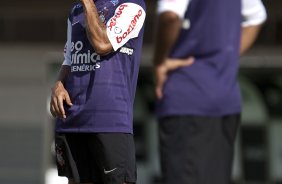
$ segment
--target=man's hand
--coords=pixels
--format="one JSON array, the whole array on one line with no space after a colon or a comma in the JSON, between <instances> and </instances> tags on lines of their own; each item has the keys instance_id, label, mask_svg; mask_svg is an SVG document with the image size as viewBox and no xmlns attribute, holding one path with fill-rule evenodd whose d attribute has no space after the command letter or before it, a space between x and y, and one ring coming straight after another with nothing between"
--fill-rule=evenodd
<instances>
[{"instance_id":1,"label":"man's hand","mask_svg":"<svg viewBox=\"0 0 282 184\"><path fill-rule=\"evenodd\" d=\"M67 105L72 106L72 102L71 101L68 93L64 87L61 81L57 81L52 89L52 92L50 104L50 111L54 118L55 117L62 118L66 118L66 116L63 103L65 101Z\"/></svg>"},{"instance_id":2,"label":"man's hand","mask_svg":"<svg viewBox=\"0 0 282 184\"><path fill-rule=\"evenodd\" d=\"M171 72L179 68L189 66L193 64L194 60L194 58L192 57L190 57L186 59L174 59L168 58L161 64L155 67L155 73L156 83L155 90L156 96L159 100L160 99L163 97L163 87L167 79L169 72Z\"/></svg>"}]
</instances>

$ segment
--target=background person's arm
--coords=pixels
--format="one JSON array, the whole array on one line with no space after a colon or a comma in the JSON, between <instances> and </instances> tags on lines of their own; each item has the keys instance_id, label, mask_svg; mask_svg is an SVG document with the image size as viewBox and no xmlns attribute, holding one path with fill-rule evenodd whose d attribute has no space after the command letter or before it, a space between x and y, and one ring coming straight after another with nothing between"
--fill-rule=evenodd
<instances>
[{"instance_id":1,"label":"background person's arm","mask_svg":"<svg viewBox=\"0 0 282 184\"><path fill-rule=\"evenodd\" d=\"M157 21L157 27L155 44L155 48L153 62L155 66L162 64L168 56L171 49L175 43L179 35L179 33L181 29L182 24L182 20L188 7L190 0L178 0L174 1L166 0L159 0L158 3L158 7L157 12L158 16Z\"/></svg>"},{"instance_id":2,"label":"background person's arm","mask_svg":"<svg viewBox=\"0 0 282 184\"><path fill-rule=\"evenodd\" d=\"M242 55L248 51L251 47L255 41L258 35L261 28L261 25L257 25L255 26L251 26L243 27L241 33L241 38L240 51L240 55Z\"/></svg>"},{"instance_id":3,"label":"background person's arm","mask_svg":"<svg viewBox=\"0 0 282 184\"><path fill-rule=\"evenodd\" d=\"M156 97L160 100L163 96L163 87L168 77L168 73L181 67L187 66L193 64L193 59L194 58L190 57L186 59L168 58L170 52L173 46L176 42L178 38L180 31L182 27L182 20L188 7L190 0L177 0L173 1L167 0L158 0L158 13L156 37L154 54L153 59L154 68L155 76L155 89Z\"/></svg>"},{"instance_id":4,"label":"background person's arm","mask_svg":"<svg viewBox=\"0 0 282 184\"><path fill-rule=\"evenodd\" d=\"M170 51L172 47L175 43L179 35L179 33L181 29L181 24L182 22L179 16L173 12L167 11L168 12L161 13L158 18L157 23L157 28L156 39L155 44L156 42L154 57L154 65L157 66L163 63L168 56Z\"/></svg>"},{"instance_id":5,"label":"background person's arm","mask_svg":"<svg viewBox=\"0 0 282 184\"><path fill-rule=\"evenodd\" d=\"M242 12L243 20L242 25L241 40L240 51L240 55L242 55L252 46L256 39L258 35L262 25L265 21L267 17L266 11L264 6L261 1L262 0L242 0Z\"/></svg>"}]
</instances>

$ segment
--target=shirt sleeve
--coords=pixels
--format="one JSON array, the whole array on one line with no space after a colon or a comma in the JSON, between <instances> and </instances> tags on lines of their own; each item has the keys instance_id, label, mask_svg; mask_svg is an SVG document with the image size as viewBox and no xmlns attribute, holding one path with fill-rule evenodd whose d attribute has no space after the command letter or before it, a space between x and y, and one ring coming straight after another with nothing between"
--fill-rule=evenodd
<instances>
[{"instance_id":1,"label":"shirt sleeve","mask_svg":"<svg viewBox=\"0 0 282 184\"><path fill-rule=\"evenodd\" d=\"M157 9L157 13L160 14L167 11L171 11L175 13L181 18L183 19L188 8L190 1L191 0L158 0Z\"/></svg>"},{"instance_id":2,"label":"shirt sleeve","mask_svg":"<svg viewBox=\"0 0 282 184\"><path fill-rule=\"evenodd\" d=\"M114 16L107 21L107 35L115 51L125 44L128 41L133 38L139 37L138 36L140 31L143 26L145 20L146 14L143 8L139 5L132 3L123 3L116 8Z\"/></svg>"},{"instance_id":3,"label":"shirt sleeve","mask_svg":"<svg viewBox=\"0 0 282 184\"><path fill-rule=\"evenodd\" d=\"M63 65L71 65L71 49L72 45L71 44L71 38L72 28L70 20L68 18L67 34L67 41L64 48L64 58Z\"/></svg>"},{"instance_id":4,"label":"shirt sleeve","mask_svg":"<svg viewBox=\"0 0 282 184\"><path fill-rule=\"evenodd\" d=\"M242 26L247 27L245 26L250 26L257 25L261 24L266 20L267 16L266 10L261 0L242 0L242 13L243 19Z\"/></svg>"}]
</instances>

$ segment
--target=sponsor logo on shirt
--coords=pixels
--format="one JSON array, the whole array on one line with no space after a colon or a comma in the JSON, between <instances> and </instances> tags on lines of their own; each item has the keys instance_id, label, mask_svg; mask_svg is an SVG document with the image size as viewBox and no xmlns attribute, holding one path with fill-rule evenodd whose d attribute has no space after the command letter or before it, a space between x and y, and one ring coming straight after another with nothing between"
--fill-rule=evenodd
<instances>
[{"instance_id":1,"label":"sponsor logo on shirt","mask_svg":"<svg viewBox=\"0 0 282 184\"><path fill-rule=\"evenodd\" d=\"M90 50L84 51L83 48L84 46L82 41L78 41L74 43L73 41L71 44L71 72L86 71L94 71L99 68L100 68L100 55L99 55L95 52L91 52Z\"/></svg>"},{"instance_id":2,"label":"sponsor logo on shirt","mask_svg":"<svg viewBox=\"0 0 282 184\"><path fill-rule=\"evenodd\" d=\"M112 0L110 1L115 7L119 2L119 0Z\"/></svg>"},{"instance_id":3,"label":"sponsor logo on shirt","mask_svg":"<svg viewBox=\"0 0 282 184\"><path fill-rule=\"evenodd\" d=\"M107 34L109 39L113 46L114 50L116 50L121 47L128 41L133 38L137 38L139 35L140 30L142 29L146 14L142 6L139 5L134 3L123 3L116 8L115 11L114 15L109 20L106 25L107 27Z\"/></svg>"},{"instance_id":4,"label":"sponsor logo on shirt","mask_svg":"<svg viewBox=\"0 0 282 184\"><path fill-rule=\"evenodd\" d=\"M119 19L123 13L124 9L129 6L127 4L123 4L119 6L118 10L112 18L111 17L110 23L108 27L110 30L111 31L114 25L115 27L117 20L118 19Z\"/></svg>"},{"instance_id":5,"label":"sponsor logo on shirt","mask_svg":"<svg viewBox=\"0 0 282 184\"><path fill-rule=\"evenodd\" d=\"M114 29L114 33L117 34L118 34L122 33L122 29L118 27L115 27Z\"/></svg>"},{"instance_id":6,"label":"sponsor logo on shirt","mask_svg":"<svg viewBox=\"0 0 282 184\"><path fill-rule=\"evenodd\" d=\"M74 9L78 9L82 7L82 4L79 3L75 5L74 6L72 10L72 13L76 10Z\"/></svg>"},{"instance_id":7,"label":"sponsor logo on shirt","mask_svg":"<svg viewBox=\"0 0 282 184\"><path fill-rule=\"evenodd\" d=\"M77 22L72 23L72 27L73 26L79 23L79 21L75 21Z\"/></svg>"},{"instance_id":8,"label":"sponsor logo on shirt","mask_svg":"<svg viewBox=\"0 0 282 184\"><path fill-rule=\"evenodd\" d=\"M64 54L66 54L67 50L67 43L64 48Z\"/></svg>"},{"instance_id":9,"label":"sponsor logo on shirt","mask_svg":"<svg viewBox=\"0 0 282 184\"><path fill-rule=\"evenodd\" d=\"M101 20L101 22L105 23L106 21L106 16L108 15L109 11L107 7L105 7L100 11L98 12L100 20Z\"/></svg>"},{"instance_id":10,"label":"sponsor logo on shirt","mask_svg":"<svg viewBox=\"0 0 282 184\"><path fill-rule=\"evenodd\" d=\"M191 26L190 20L188 19L184 19L182 22L182 28L186 30L188 30Z\"/></svg>"},{"instance_id":11,"label":"sponsor logo on shirt","mask_svg":"<svg viewBox=\"0 0 282 184\"><path fill-rule=\"evenodd\" d=\"M96 63L95 65L87 65L85 64L81 65L77 65L71 66L71 72L88 72L95 71L95 70L100 68L100 66L101 68L100 63Z\"/></svg>"},{"instance_id":12,"label":"sponsor logo on shirt","mask_svg":"<svg viewBox=\"0 0 282 184\"><path fill-rule=\"evenodd\" d=\"M62 148L56 144L55 151L56 149L56 160L61 167L64 167L66 163L63 156L64 155L63 148Z\"/></svg>"},{"instance_id":13,"label":"sponsor logo on shirt","mask_svg":"<svg viewBox=\"0 0 282 184\"><path fill-rule=\"evenodd\" d=\"M136 26L137 22L138 22L140 17L142 16L143 12L140 8L137 13L132 19L127 29L128 30L124 32L123 35L119 36L116 36L116 39L117 43L121 43L123 40L124 39L133 31Z\"/></svg>"},{"instance_id":14,"label":"sponsor logo on shirt","mask_svg":"<svg viewBox=\"0 0 282 184\"><path fill-rule=\"evenodd\" d=\"M130 56L133 55L134 51L134 49L126 47L121 47L120 52L121 53L122 53L126 54Z\"/></svg>"}]
</instances>

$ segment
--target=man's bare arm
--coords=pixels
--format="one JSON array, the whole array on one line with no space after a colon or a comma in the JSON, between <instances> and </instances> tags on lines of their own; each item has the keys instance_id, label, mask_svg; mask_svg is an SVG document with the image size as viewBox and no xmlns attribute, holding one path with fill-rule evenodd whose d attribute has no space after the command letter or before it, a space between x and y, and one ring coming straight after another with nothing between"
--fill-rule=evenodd
<instances>
[{"instance_id":1,"label":"man's bare arm","mask_svg":"<svg viewBox=\"0 0 282 184\"><path fill-rule=\"evenodd\" d=\"M260 31L261 27L261 25L253 25L255 26L250 26L242 27L241 40L240 51L240 55L242 55L252 46L256 39Z\"/></svg>"},{"instance_id":2,"label":"man's bare arm","mask_svg":"<svg viewBox=\"0 0 282 184\"><path fill-rule=\"evenodd\" d=\"M64 87L64 83L70 71L70 66L66 65L62 65L61 69L60 70L58 78L53 87L52 90L50 105L50 110L51 114L55 117L64 118L66 118L66 116L63 103L65 101L67 105L72 106L72 102L71 101L68 93Z\"/></svg>"},{"instance_id":3,"label":"man's bare arm","mask_svg":"<svg viewBox=\"0 0 282 184\"><path fill-rule=\"evenodd\" d=\"M85 13L86 27L87 35L89 40L91 44L99 55L105 55L109 53L113 50L113 48L108 38L106 30L106 26L101 22L95 5L93 1L94 0L81 0L82 3L84 8Z\"/></svg>"},{"instance_id":4,"label":"man's bare arm","mask_svg":"<svg viewBox=\"0 0 282 184\"><path fill-rule=\"evenodd\" d=\"M68 65L62 65L60 70L59 73L57 80L58 81L62 81L60 82L64 83L67 77L70 72L70 66Z\"/></svg>"}]
</instances>

